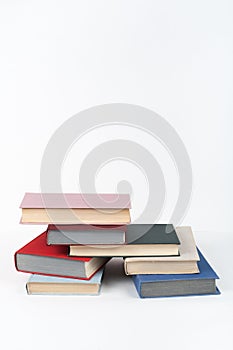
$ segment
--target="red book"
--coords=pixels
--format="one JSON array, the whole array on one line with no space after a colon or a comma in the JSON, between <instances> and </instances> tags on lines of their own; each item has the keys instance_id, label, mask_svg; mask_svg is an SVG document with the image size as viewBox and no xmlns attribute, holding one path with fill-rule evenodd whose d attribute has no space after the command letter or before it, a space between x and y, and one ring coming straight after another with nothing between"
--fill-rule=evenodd
<instances>
[{"instance_id":1,"label":"red book","mask_svg":"<svg viewBox=\"0 0 233 350\"><path fill-rule=\"evenodd\" d=\"M68 256L68 247L60 245L52 245L48 246L46 243L46 231L20 249L15 254L15 265L17 270L19 271L44 275L58 276L63 277L84 279L89 280L110 258L98 257L72 257Z\"/></svg>"}]
</instances>

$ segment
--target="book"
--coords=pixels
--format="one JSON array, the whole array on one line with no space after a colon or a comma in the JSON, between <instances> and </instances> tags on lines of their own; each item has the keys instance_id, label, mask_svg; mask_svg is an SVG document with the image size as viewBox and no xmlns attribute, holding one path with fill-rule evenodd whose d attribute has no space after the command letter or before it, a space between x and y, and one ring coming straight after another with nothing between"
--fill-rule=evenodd
<instances>
[{"instance_id":1,"label":"book","mask_svg":"<svg viewBox=\"0 0 233 350\"><path fill-rule=\"evenodd\" d=\"M59 245L49 246L46 243L46 231L18 250L15 254L15 265L17 270L34 274L53 275L63 277L86 279L90 279L109 259L102 257L95 258L89 257L68 257L68 250L66 246Z\"/></svg>"},{"instance_id":2,"label":"book","mask_svg":"<svg viewBox=\"0 0 233 350\"><path fill-rule=\"evenodd\" d=\"M177 227L176 232L180 242L179 254L178 256L160 257L128 257L124 259L124 268L126 275L147 274L181 274L190 273L190 274L199 272L197 261L199 261L199 256L197 250L196 245L191 227L185 226L181 227Z\"/></svg>"},{"instance_id":3,"label":"book","mask_svg":"<svg viewBox=\"0 0 233 350\"><path fill-rule=\"evenodd\" d=\"M64 245L81 244L89 244L93 245L98 244L125 244L125 236L126 226L114 225L49 225L47 231L47 245L53 244L52 245L60 244Z\"/></svg>"},{"instance_id":4,"label":"book","mask_svg":"<svg viewBox=\"0 0 233 350\"><path fill-rule=\"evenodd\" d=\"M93 246L81 245L69 245L69 256L108 256L112 257L135 256L163 256L178 255L180 242L173 225L159 224L148 225L146 224L132 224L127 226L126 235L126 244L122 245L97 245Z\"/></svg>"},{"instance_id":5,"label":"book","mask_svg":"<svg viewBox=\"0 0 233 350\"><path fill-rule=\"evenodd\" d=\"M91 194L69 193L26 193L21 203L20 207L22 211L21 223L36 224L88 224L113 225L115 224L122 225L130 223L130 214L129 209L131 208L129 195L125 194Z\"/></svg>"},{"instance_id":6,"label":"book","mask_svg":"<svg viewBox=\"0 0 233 350\"><path fill-rule=\"evenodd\" d=\"M142 275L144 274L133 275L132 278L138 293L141 298L161 297L182 296L195 295L216 294L220 293L216 285L216 281L219 277L213 269L209 264L200 251L199 249L198 252L200 259L198 262L198 267L201 273L195 274L154 274Z\"/></svg>"},{"instance_id":7,"label":"book","mask_svg":"<svg viewBox=\"0 0 233 350\"><path fill-rule=\"evenodd\" d=\"M60 277L39 275L35 274L31 275L26 285L26 289L28 294L33 295L51 295L49 294L56 295L99 295L102 280L104 269L100 269L90 280L85 280L70 278L64 278Z\"/></svg>"}]
</instances>

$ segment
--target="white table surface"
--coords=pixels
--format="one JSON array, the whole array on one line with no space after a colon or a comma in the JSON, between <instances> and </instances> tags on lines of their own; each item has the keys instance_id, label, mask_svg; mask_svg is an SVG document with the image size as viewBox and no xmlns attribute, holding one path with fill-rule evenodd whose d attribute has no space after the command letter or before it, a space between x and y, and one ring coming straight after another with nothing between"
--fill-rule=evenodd
<instances>
[{"instance_id":1,"label":"white table surface","mask_svg":"<svg viewBox=\"0 0 233 350\"><path fill-rule=\"evenodd\" d=\"M140 349L144 348L165 349L233 349L232 335L233 327L233 271L232 234L220 232L194 232L197 245L220 277L217 283L222 295L210 296L182 297L151 299L139 299L130 276L124 276L122 259L116 258L107 264L100 296L30 296L26 294L25 285L30 275L15 271L13 255L16 250L34 237L28 234L29 227L24 234L22 226L17 229L7 230L1 235L2 239L0 259L1 286L0 290L1 330L0 344L6 344L5 349L40 349L44 348L57 349L63 349L74 346L79 349Z\"/></svg>"}]
</instances>

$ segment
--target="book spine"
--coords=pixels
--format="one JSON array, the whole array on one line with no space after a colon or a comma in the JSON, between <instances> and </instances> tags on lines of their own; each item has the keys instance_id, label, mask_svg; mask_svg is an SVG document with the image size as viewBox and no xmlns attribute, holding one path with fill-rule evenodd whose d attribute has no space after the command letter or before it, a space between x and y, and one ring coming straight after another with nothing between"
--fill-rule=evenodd
<instances>
[{"instance_id":1,"label":"book spine","mask_svg":"<svg viewBox=\"0 0 233 350\"><path fill-rule=\"evenodd\" d=\"M132 275L132 278L134 282L137 292L140 298L142 298L141 291L141 283L139 279L138 275L134 275L133 277Z\"/></svg>"}]
</instances>

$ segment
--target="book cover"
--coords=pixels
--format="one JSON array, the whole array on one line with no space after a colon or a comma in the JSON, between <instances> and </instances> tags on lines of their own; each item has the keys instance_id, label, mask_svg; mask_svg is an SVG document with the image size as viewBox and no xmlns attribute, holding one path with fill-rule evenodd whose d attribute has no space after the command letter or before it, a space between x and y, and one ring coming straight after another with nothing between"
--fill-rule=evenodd
<instances>
[{"instance_id":1,"label":"book cover","mask_svg":"<svg viewBox=\"0 0 233 350\"><path fill-rule=\"evenodd\" d=\"M88 257L72 257L68 256L68 250L66 246L58 245L48 246L46 240L46 231L45 231L20 249L15 253L15 265L17 270L24 272L48 275L54 275L63 277L78 278L88 279L110 259L100 257L98 258Z\"/></svg>"},{"instance_id":2,"label":"book cover","mask_svg":"<svg viewBox=\"0 0 233 350\"><path fill-rule=\"evenodd\" d=\"M193 295L214 294L218 294L220 293L216 285L216 281L219 277L204 257L198 248L198 252L200 259L198 262L198 267L201 273L195 274L153 274L143 275L141 274L132 276L132 278L138 293L141 298L178 296Z\"/></svg>"},{"instance_id":3,"label":"book cover","mask_svg":"<svg viewBox=\"0 0 233 350\"><path fill-rule=\"evenodd\" d=\"M126 240L128 244L140 245L145 244L175 244L179 245L180 242L175 229L172 224L151 224L153 225L145 224L132 224L127 226L126 235Z\"/></svg>"},{"instance_id":4,"label":"book cover","mask_svg":"<svg viewBox=\"0 0 233 350\"><path fill-rule=\"evenodd\" d=\"M84 225L78 224L80 225L49 225L47 231L47 245L61 244L65 245L82 244L125 244L125 237L126 225Z\"/></svg>"},{"instance_id":5,"label":"book cover","mask_svg":"<svg viewBox=\"0 0 233 350\"><path fill-rule=\"evenodd\" d=\"M130 199L129 194L107 194L77 193L25 193L24 197L20 205L20 208L28 209L32 208L43 209L43 208L58 209L72 208L83 209L91 208L96 209L116 209L131 208Z\"/></svg>"}]
</instances>

